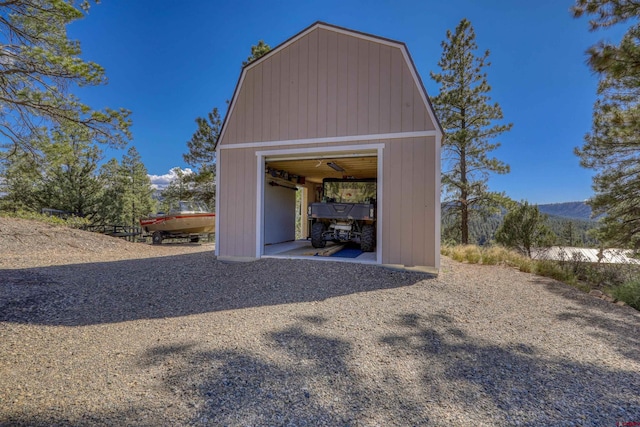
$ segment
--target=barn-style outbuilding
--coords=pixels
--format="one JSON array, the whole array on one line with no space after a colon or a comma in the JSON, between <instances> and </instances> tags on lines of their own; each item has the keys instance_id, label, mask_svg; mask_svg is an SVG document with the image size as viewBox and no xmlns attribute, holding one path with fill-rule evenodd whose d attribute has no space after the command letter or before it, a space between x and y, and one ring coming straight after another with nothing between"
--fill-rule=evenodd
<instances>
[{"instance_id":1,"label":"barn-style outbuilding","mask_svg":"<svg viewBox=\"0 0 640 427\"><path fill-rule=\"evenodd\" d=\"M216 254L219 259L246 260L270 256L293 257L302 253L285 250L296 237L296 221L299 238L309 236L306 204L319 200L322 180L329 177L375 178L377 182L377 243L375 252L355 261L439 269L440 231L440 152L443 134L421 80L404 43L317 22L243 68L221 131L217 152Z\"/></svg>"}]
</instances>

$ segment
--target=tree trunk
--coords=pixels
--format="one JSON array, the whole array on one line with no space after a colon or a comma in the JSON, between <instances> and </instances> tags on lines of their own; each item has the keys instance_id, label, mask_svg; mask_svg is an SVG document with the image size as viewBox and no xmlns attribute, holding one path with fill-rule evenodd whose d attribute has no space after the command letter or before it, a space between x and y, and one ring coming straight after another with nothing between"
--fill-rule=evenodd
<instances>
[{"instance_id":1,"label":"tree trunk","mask_svg":"<svg viewBox=\"0 0 640 427\"><path fill-rule=\"evenodd\" d=\"M461 243L466 246L469 242L469 222L468 199L469 196L467 186L466 153L466 149L463 144L460 151L460 179L461 185L460 198L459 202L461 203ZM461 108L461 114L462 118L461 129L466 129L465 113L465 109Z\"/></svg>"},{"instance_id":2,"label":"tree trunk","mask_svg":"<svg viewBox=\"0 0 640 427\"><path fill-rule=\"evenodd\" d=\"M469 234L468 211L468 207L464 199L461 206L461 243L466 246L469 242Z\"/></svg>"}]
</instances>

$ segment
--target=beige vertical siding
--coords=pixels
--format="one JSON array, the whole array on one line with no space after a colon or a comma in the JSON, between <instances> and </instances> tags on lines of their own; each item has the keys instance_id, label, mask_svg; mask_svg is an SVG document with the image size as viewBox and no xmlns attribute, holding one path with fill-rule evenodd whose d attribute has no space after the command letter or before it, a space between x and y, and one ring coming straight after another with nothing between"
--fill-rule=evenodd
<instances>
[{"instance_id":1,"label":"beige vertical siding","mask_svg":"<svg viewBox=\"0 0 640 427\"><path fill-rule=\"evenodd\" d=\"M382 234L381 238L382 262L386 264L396 264L426 266L439 266L439 189L438 182L440 174L438 152L434 137L424 137L379 141L384 144L383 155L383 177ZM219 255L232 257L255 257L256 233L256 202L257 196L256 149L228 149L220 151L219 228ZM312 144L319 151L340 147L340 143ZM310 201L313 201L313 185L308 185ZM370 141L357 141L349 145L370 144ZM299 145L286 148L309 148L309 145Z\"/></svg>"},{"instance_id":2,"label":"beige vertical siding","mask_svg":"<svg viewBox=\"0 0 640 427\"><path fill-rule=\"evenodd\" d=\"M382 262L386 264L396 264L426 266L439 266L439 255L438 251L440 240L438 225L440 219L438 214L440 209L438 184L440 171L438 157L434 156L437 152L434 137L397 140L386 143L383 156L383 187Z\"/></svg>"},{"instance_id":3,"label":"beige vertical siding","mask_svg":"<svg viewBox=\"0 0 640 427\"><path fill-rule=\"evenodd\" d=\"M256 201L258 196L256 150L281 150L284 146L266 146L262 148L233 148L234 144L423 131L440 131L432 121L421 91L400 47L320 27L284 46L247 69L234 98L231 114L227 117L219 151L218 230L219 255L225 257L254 257L256 248ZM380 243L382 263L439 267L440 224L440 150L438 137L423 137L375 140L375 144L383 144L382 180L383 200L379 208L382 215ZM337 143L286 145L286 149L303 148L308 150L315 148L320 152L345 144ZM365 139L347 143L353 145L373 143ZM308 185L310 202L314 199L313 185Z\"/></svg>"},{"instance_id":4,"label":"beige vertical siding","mask_svg":"<svg viewBox=\"0 0 640 427\"><path fill-rule=\"evenodd\" d=\"M255 256L256 228L256 198L257 194L256 183L257 179L256 172L256 162L255 149L239 149L237 150L222 150L219 154L219 180L221 184L218 191L219 227L216 231L219 236L219 245L223 250L220 255L236 257L248 257Z\"/></svg>"},{"instance_id":5,"label":"beige vertical siding","mask_svg":"<svg viewBox=\"0 0 640 427\"><path fill-rule=\"evenodd\" d=\"M399 48L319 28L247 70L233 106L234 112L228 119L222 144L329 137L343 135L361 135L409 131L434 130L418 88Z\"/></svg>"}]
</instances>

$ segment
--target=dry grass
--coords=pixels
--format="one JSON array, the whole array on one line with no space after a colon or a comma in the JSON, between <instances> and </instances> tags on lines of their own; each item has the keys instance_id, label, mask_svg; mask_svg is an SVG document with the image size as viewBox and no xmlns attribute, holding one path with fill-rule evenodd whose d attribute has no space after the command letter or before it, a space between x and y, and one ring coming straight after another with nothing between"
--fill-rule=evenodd
<instances>
[{"instance_id":1,"label":"dry grass","mask_svg":"<svg viewBox=\"0 0 640 427\"><path fill-rule=\"evenodd\" d=\"M528 258L501 246L493 246L484 248L473 245L458 245L456 246L444 246L440 249L442 254L460 262L465 262L474 264L493 265L505 265L514 267L524 272L534 272L535 268L535 261Z\"/></svg>"},{"instance_id":2,"label":"dry grass","mask_svg":"<svg viewBox=\"0 0 640 427\"><path fill-rule=\"evenodd\" d=\"M441 248L441 253L457 261L473 264L494 265L505 265L514 267L523 272L532 273L557 280L573 286L585 292L589 292L592 288L599 288L617 299L625 302L631 306L640 310L640 282L632 275L624 274L623 266L596 265L576 260L564 262L545 259L531 259L516 252L500 246L482 247L471 245L446 246L446 245Z\"/></svg>"}]
</instances>

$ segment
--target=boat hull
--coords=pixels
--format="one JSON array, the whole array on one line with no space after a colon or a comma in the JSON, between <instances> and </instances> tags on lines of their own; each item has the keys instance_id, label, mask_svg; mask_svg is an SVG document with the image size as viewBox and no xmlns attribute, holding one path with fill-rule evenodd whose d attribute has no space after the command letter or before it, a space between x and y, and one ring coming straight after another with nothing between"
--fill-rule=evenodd
<instances>
[{"instance_id":1,"label":"boat hull","mask_svg":"<svg viewBox=\"0 0 640 427\"><path fill-rule=\"evenodd\" d=\"M145 231L151 233L158 231L168 234L202 234L215 232L215 213L181 213L179 214L171 214L154 217L144 218L140 220L140 224Z\"/></svg>"}]
</instances>

